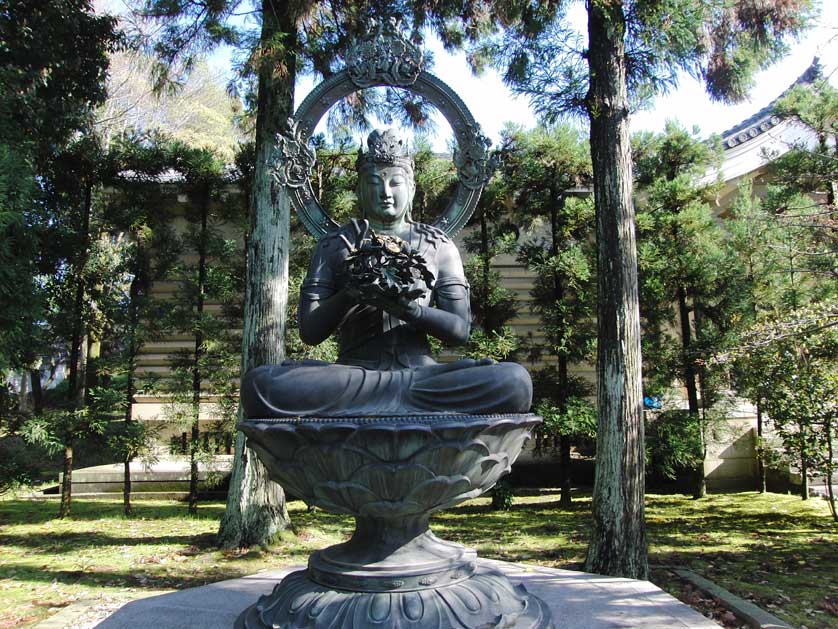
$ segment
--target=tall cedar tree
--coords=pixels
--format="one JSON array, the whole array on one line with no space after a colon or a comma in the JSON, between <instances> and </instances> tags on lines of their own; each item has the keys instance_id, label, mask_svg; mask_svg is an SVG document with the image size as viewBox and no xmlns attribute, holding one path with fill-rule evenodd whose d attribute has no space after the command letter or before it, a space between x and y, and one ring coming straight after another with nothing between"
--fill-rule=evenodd
<instances>
[{"instance_id":1,"label":"tall cedar tree","mask_svg":"<svg viewBox=\"0 0 838 629\"><path fill-rule=\"evenodd\" d=\"M532 292L531 309L539 315L545 336L544 344L531 347L531 359L547 363L534 373L534 405L545 420L545 435L557 441L559 456L559 478L562 505L567 506L571 503L571 480L570 471L572 442L579 437L592 437L595 430L595 412L586 398L593 391L587 382L568 373L571 363L589 360L593 357L595 342L594 316L597 302L594 290L593 206L589 199L578 198L579 191L590 182L591 170L588 148L577 129L564 125L555 125L526 132L514 128L506 131L506 144L509 148L503 161L502 172L510 196L511 214L516 223L531 232L518 248L518 260L536 273Z\"/></svg>"},{"instance_id":2,"label":"tall cedar tree","mask_svg":"<svg viewBox=\"0 0 838 629\"><path fill-rule=\"evenodd\" d=\"M648 571L644 514L644 450L639 313L629 130L630 98L638 102L675 85L681 70L703 81L714 100L739 101L747 95L755 71L768 65L785 51L785 36L797 34L805 26L811 3L807 0L734 1L672 0L651 3L607 0L590 0L587 4L587 37L574 31L565 17L570 1L531 5L518 12L499 10L499 23L508 28L472 51L476 67L489 62L503 70L505 80L517 93L529 96L537 112L548 121L567 115L585 115L589 122L597 228L598 264L598 319L597 396L599 415L596 476L593 500L594 524L585 569L609 575L646 578Z\"/></svg>"},{"instance_id":3,"label":"tall cedar tree","mask_svg":"<svg viewBox=\"0 0 838 629\"><path fill-rule=\"evenodd\" d=\"M149 42L165 68L187 71L197 56L224 42L237 46L242 54L242 83L257 86L246 95L256 115L255 159L251 189L251 225L248 241L242 372L259 365L277 363L285 357L284 340L288 302L290 205L286 193L270 183L278 133L293 112L295 82L299 72L310 72L323 77L333 74L343 62L343 55L354 36L367 30L370 20L398 16L417 39L426 27L438 33L446 47L453 50L476 38L493 24L492 3L482 0L466 4L449 0L429 5L419 0L380 0L352 3L323 0L292 0L281 3L264 0L199 1L175 4L166 0L146 0L143 11L148 18L163 26L157 38ZM239 433L227 506L219 532L219 542L225 547L243 547L268 543L280 529L289 526L281 488L269 482L264 468L246 446L244 436ZM363 115L376 104L367 91L353 95L335 108L338 115L363 123ZM422 99L412 96L395 97L413 123L427 120L428 111ZM258 32L242 31L233 15L250 8L261 24Z\"/></svg>"}]
</instances>

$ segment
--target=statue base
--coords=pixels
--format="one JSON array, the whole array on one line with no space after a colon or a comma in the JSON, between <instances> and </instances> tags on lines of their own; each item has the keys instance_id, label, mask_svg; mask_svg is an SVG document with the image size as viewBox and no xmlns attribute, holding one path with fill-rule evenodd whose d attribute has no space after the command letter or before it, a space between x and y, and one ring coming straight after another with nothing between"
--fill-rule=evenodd
<instances>
[{"instance_id":1,"label":"statue base","mask_svg":"<svg viewBox=\"0 0 838 629\"><path fill-rule=\"evenodd\" d=\"M305 501L331 512L353 514L357 525L351 539L311 554L307 569L290 574L238 618L236 627L298 629L442 629L510 628L547 629L553 627L546 604L509 580L500 572L478 565L476 551L459 544L439 539L428 529L431 514L485 492L507 471L542 418L529 414L489 415L441 414L437 415L348 418L249 419L238 424L273 478Z\"/></svg>"},{"instance_id":2,"label":"statue base","mask_svg":"<svg viewBox=\"0 0 838 629\"><path fill-rule=\"evenodd\" d=\"M423 589L402 591L362 592L332 589L312 580L309 570L301 570L290 574L279 583L271 594L264 596L240 615L235 624L236 629L262 629L278 627L285 629L362 629L372 627L393 629L412 628L438 628L465 629L486 628L553 629L550 612L543 600L529 594L523 585L513 585L506 576L497 571L479 567L468 577L455 583L429 586Z\"/></svg>"}]
</instances>

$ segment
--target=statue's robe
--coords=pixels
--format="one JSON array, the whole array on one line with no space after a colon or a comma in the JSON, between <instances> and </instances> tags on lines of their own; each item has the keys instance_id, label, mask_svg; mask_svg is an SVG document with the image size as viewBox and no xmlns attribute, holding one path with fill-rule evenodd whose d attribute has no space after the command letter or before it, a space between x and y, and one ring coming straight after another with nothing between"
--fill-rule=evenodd
<instances>
[{"instance_id":1,"label":"statue's robe","mask_svg":"<svg viewBox=\"0 0 838 629\"><path fill-rule=\"evenodd\" d=\"M241 394L245 415L249 418L315 416L383 416L437 413L464 413L483 414L528 412L531 403L532 385L528 372L518 364L466 359L441 365L432 358L427 331L442 329L449 342L465 342L470 322L468 286L456 246L442 231L431 226L413 223L411 227L410 245L419 251L436 279L431 290L416 301L422 314L413 321L405 321L377 307L359 304L349 308L338 325L339 356L336 364L314 361L291 361L254 368L244 377ZM354 221L322 237L312 257L306 279L301 288L300 310L301 326L318 326L316 302L330 298L341 289L343 263L348 249L346 241L353 242L358 232L358 223Z\"/></svg>"}]
</instances>

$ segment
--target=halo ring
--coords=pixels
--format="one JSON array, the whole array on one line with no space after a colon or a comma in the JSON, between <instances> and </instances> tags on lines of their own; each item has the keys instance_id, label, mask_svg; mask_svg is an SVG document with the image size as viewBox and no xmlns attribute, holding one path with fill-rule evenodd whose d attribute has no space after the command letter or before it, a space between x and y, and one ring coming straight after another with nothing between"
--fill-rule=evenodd
<instances>
[{"instance_id":1,"label":"halo ring","mask_svg":"<svg viewBox=\"0 0 838 629\"><path fill-rule=\"evenodd\" d=\"M487 150L490 143L485 137L465 104L449 86L429 72L422 70L413 83L396 85L386 80L375 81L363 87L398 87L423 96L439 110L452 128L458 147L454 160L458 168L458 183L456 192L444 211L432 224L452 238L459 232L474 212L482 190L491 173L491 165ZM320 83L302 102L289 123L289 128L296 130L297 139L307 145L313 131L325 113L341 99L362 88L354 83L348 70L344 69ZM288 184L290 200L303 224L317 239L339 227L315 197L307 171L293 186Z\"/></svg>"}]
</instances>

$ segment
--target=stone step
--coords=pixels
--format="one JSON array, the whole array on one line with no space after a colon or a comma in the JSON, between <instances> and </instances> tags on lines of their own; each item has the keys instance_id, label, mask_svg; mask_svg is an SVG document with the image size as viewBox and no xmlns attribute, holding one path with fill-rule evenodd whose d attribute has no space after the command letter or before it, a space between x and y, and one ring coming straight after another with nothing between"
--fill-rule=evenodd
<instances>
[{"instance_id":1,"label":"stone step","mask_svg":"<svg viewBox=\"0 0 838 629\"><path fill-rule=\"evenodd\" d=\"M138 461L131 462L132 491L140 493L153 492L179 492L188 491L190 471L189 461L185 459L165 459L148 466ZM74 470L72 478L72 490L74 494L122 493L124 468L122 462ZM213 489L213 485L229 473L232 463L232 455L217 455L209 468L204 464L199 464L199 487L201 491ZM59 487L62 479L63 474L59 476Z\"/></svg>"}]
</instances>

